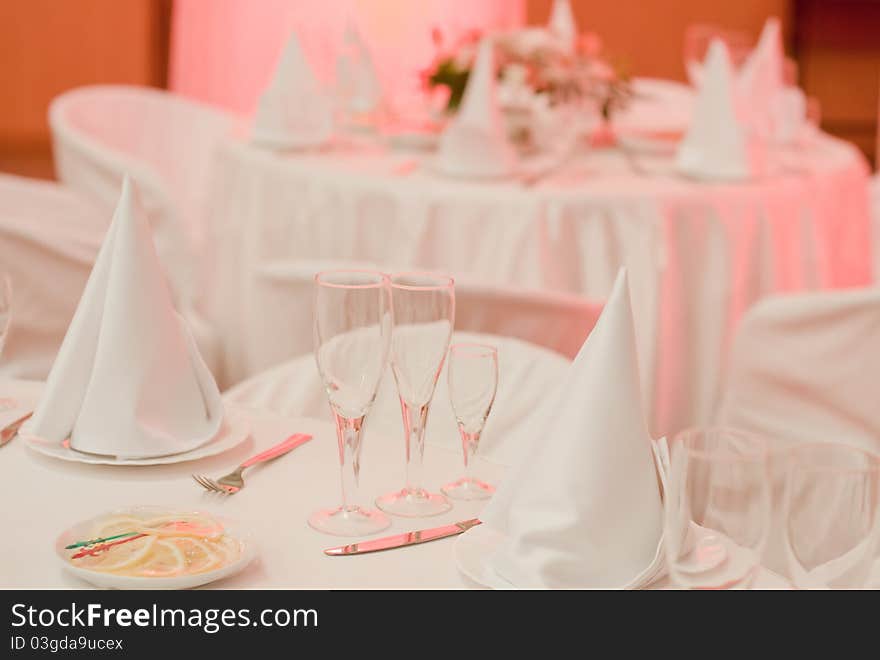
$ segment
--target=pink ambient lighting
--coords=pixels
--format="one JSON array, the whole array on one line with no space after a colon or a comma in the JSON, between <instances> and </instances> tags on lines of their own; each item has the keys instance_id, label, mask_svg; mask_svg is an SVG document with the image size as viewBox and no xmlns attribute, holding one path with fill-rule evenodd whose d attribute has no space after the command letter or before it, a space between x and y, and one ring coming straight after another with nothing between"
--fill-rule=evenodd
<instances>
[{"instance_id":1,"label":"pink ambient lighting","mask_svg":"<svg viewBox=\"0 0 880 660\"><path fill-rule=\"evenodd\" d=\"M176 0L174 5L170 68L170 87L173 91L243 113L251 113L261 90L267 84L286 38L295 31L319 78L329 84L335 76L336 55L340 52L347 19L354 21L370 48L382 83L390 98L407 98L419 89L418 71L429 64L434 54L430 31L437 26L446 34L455 35L473 28L508 28L525 24L525 4L524 0L379 0L334 0L330 2L304 2L296 0L215 0L209 4L202 0Z\"/></svg>"}]
</instances>

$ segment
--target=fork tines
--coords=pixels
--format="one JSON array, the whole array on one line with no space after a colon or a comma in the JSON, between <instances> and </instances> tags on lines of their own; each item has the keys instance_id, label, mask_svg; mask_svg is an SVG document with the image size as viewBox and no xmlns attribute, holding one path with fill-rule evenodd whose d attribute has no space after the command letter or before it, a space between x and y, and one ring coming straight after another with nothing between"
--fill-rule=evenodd
<instances>
[{"instance_id":1,"label":"fork tines","mask_svg":"<svg viewBox=\"0 0 880 660\"><path fill-rule=\"evenodd\" d=\"M206 489L206 490L223 494L228 494L228 491L220 486L217 482L210 478L201 475L193 474L192 477L197 483Z\"/></svg>"}]
</instances>

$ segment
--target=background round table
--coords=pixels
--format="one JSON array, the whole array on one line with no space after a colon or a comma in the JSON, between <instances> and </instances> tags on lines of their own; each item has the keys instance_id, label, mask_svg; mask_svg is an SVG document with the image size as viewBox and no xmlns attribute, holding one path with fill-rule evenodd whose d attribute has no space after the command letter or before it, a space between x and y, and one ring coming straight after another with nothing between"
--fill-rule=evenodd
<instances>
[{"instance_id":1,"label":"background round table","mask_svg":"<svg viewBox=\"0 0 880 660\"><path fill-rule=\"evenodd\" d=\"M215 159L210 215L216 261L212 279L214 316L223 336L224 382L230 385L250 375L245 358L248 321L260 313L252 292L255 268L273 259L326 259L376 263L384 268L434 269L482 278L485 282L566 291L601 301L608 294L619 267L628 267L637 328L643 391L655 436L711 420L730 341L742 312L768 293L864 285L871 282L870 225L867 195L868 166L852 145L816 134L808 144L774 151L770 173L747 183L706 183L684 179L672 170L672 158L616 149L586 149L534 183L519 180L484 182L447 178L434 173L430 154L396 150L376 138L341 138L323 150L295 153L264 151L239 138L225 141Z\"/></svg>"}]
</instances>

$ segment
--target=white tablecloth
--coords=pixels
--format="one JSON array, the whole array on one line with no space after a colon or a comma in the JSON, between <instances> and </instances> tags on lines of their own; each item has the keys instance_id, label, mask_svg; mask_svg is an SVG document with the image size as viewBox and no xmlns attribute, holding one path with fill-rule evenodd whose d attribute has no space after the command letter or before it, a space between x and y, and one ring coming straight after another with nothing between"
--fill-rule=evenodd
<instances>
[{"instance_id":1,"label":"white tablecloth","mask_svg":"<svg viewBox=\"0 0 880 660\"><path fill-rule=\"evenodd\" d=\"M670 162L642 156L634 163L617 150L587 152L532 186L514 182L483 183L442 178L432 172L429 156L394 151L375 141L343 142L321 152L278 154L231 139L219 148L212 186L213 240L219 255L213 312L223 334L226 383L230 384L248 376L241 365L248 322L261 312L253 303L252 275L256 266L272 258L349 259L396 267L425 268L478 275L487 281L575 292L597 301L605 297L621 264L629 267L646 401L650 404L652 430L656 436L711 419L729 341L742 312L766 293L865 284L871 278L866 164L852 146L820 135L808 148L783 154L785 163L765 178L743 185L696 183L669 173Z\"/></svg>"},{"instance_id":2,"label":"white tablecloth","mask_svg":"<svg viewBox=\"0 0 880 660\"><path fill-rule=\"evenodd\" d=\"M0 511L0 525L7 532L0 547L0 589L91 588L88 584L64 571L54 551L55 538L69 526L107 511L126 506L152 505L208 511L241 522L252 534L259 549L257 559L241 573L208 586L219 588L377 589L464 588L480 587L457 571L452 538L392 551L348 557L327 557L322 550L352 541L319 533L307 526L306 519L315 509L336 504L340 493L336 435L331 422L312 418L287 418L250 411L251 437L241 445L218 456L172 465L141 467L96 466L66 462L47 457L28 449L20 436L0 450L0 483L6 496ZM248 471L246 489L226 499L206 493L191 480L193 471L219 476L250 456L297 432L312 433L313 439L289 455ZM361 474L363 500L367 502L400 482L404 468L403 451L397 439L373 437L364 447ZM455 502L451 512L425 519L392 518L392 526L382 536L478 517L484 502ZM435 488L461 473L461 453L429 445L426 457L426 487ZM0 395L16 397L24 409L32 409L43 387L40 382L0 380ZM504 467L478 458L479 475L496 484L504 475ZM787 588L783 579L761 569L753 585L758 588ZM16 410L0 413L0 427L7 424L22 413ZM669 583L664 577L650 588L667 588ZM880 562L876 563L874 577L880 581Z\"/></svg>"},{"instance_id":3,"label":"white tablecloth","mask_svg":"<svg viewBox=\"0 0 880 660\"><path fill-rule=\"evenodd\" d=\"M70 525L114 508L146 504L206 510L242 522L253 534L259 547L259 560L239 575L215 584L225 588L463 588L474 585L456 571L452 538L392 552L352 557L327 557L321 550L352 541L322 534L310 529L305 520L314 510L338 504L340 484L336 435L329 419L291 419L251 413L252 438L228 453L191 463L146 467L91 466L52 459L30 451L19 437L0 450L0 484L4 495L0 516L5 541L0 546L0 588L81 588L89 585L65 573L54 553L54 539ZM224 500L204 492L189 476L195 471L219 477L249 456L297 432L312 433L313 440L274 462L253 468L246 476L246 489ZM361 466L362 491L366 503L403 482L404 454L400 437L382 438L373 435L364 447ZM426 486L434 489L460 475L462 464L461 452L430 446L426 452ZM393 518L388 534L435 526L475 517L484 503L457 503L449 513L420 520ZM36 401L41 384L1 381L2 396L16 396L25 406ZM487 481L498 481L504 468L482 460L480 472ZM0 426L15 418L15 413L2 413Z\"/></svg>"}]
</instances>

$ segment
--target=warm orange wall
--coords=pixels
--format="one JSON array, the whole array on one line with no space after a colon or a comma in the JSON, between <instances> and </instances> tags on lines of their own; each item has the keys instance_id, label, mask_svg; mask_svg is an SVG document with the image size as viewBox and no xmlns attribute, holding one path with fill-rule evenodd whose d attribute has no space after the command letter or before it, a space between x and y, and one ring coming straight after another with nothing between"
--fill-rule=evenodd
<instances>
[{"instance_id":1,"label":"warm orange wall","mask_svg":"<svg viewBox=\"0 0 880 660\"><path fill-rule=\"evenodd\" d=\"M697 22L717 24L729 29L746 30L757 36L767 16L778 15L789 25L789 0L571 0L579 28L598 33L601 37L607 53L613 58L620 58L628 64L632 73L644 76L684 79L683 52L683 40L686 26ZM552 0L527 0L527 15L529 23L544 23L549 15Z\"/></svg>"},{"instance_id":2,"label":"warm orange wall","mask_svg":"<svg viewBox=\"0 0 880 660\"><path fill-rule=\"evenodd\" d=\"M156 0L0 0L0 88L7 91L0 106L0 151L22 150L47 144L46 109L51 98L65 89L94 82L123 82L151 84L160 79L156 70L158 60L154 47L158 23L155 19Z\"/></svg>"}]
</instances>

